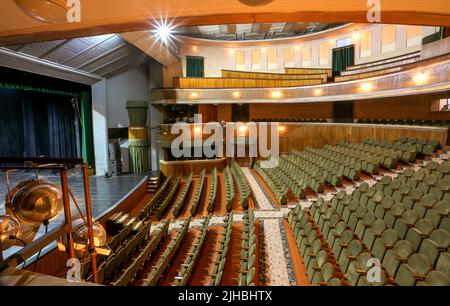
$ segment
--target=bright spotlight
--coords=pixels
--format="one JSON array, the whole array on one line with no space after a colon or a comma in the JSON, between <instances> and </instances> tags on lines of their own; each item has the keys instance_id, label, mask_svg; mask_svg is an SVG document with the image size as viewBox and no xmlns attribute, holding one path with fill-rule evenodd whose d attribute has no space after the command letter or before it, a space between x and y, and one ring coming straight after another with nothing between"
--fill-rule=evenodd
<instances>
[{"instance_id":1,"label":"bright spotlight","mask_svg":"<svg viewBox=\"0 0 450 306\"><path fill-rule=\"evenodd\" d=\"M173 28L174 28L171 24L166 21L168 20L163 20L159 22L157 22L156 21L155 30L153 30L154 35L157 40L162 42L166 44L172 40L173 36Z\"/></svg>"},{"instance_id":2,"label":"bright spotlight","mask_svg":"<svg viewBox=\"0 0 450 306\"><path fill-rule=\"evenodd\" d=\"M316 96L320 96L322 94L322 90L320 89L315 89L314 92L315 97Z\"/></svg>"}]
</instances>

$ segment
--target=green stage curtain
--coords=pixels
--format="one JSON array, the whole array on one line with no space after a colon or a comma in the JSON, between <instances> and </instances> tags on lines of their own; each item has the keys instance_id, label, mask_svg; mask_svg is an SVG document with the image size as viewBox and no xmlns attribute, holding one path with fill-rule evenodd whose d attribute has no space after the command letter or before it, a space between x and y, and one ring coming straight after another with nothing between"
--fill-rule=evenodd
<instances>
[{"instance_id":1,"label":"green stage curtain","mask_svg":"<svg viewBox=\"0 0 450 306\"><path fill-rule=\"evenodd\" d=\"M186 59L186 77L204 77L204 58L202 57L187 56Z\"/></svg>"},{"instance_id":2,"label":"green stage curtain","mask_svg":"<svg viewBox=\"0 0 450 306\"><path fill-rule=\"evenodd\" d=\"M349 45L351 46L347 46L339 48L333 49L332 58L332 63L333 75L339 75L341 71L345 71L347 67L352 66L354 65L354 61L355 49L354 45Z\"/></svg>"},{"instance_id":3,"label":"green stage curtain","mask_svg":"<svg viewBox=\"0 0 450 306\"><path fill-rule=\"evenodd\" d=\"M433 42L436 41L440 40L444 38L445 28L443 27L441 27L439 31L435 33L425 37L422 40L422 45L425 45Z\"/></svg>"},{"instance_id":4,"label":"green stage curtain","mask_svg":"<svg viewBox=\"0 0 450 306\"><path fill-rule=\"evenodd\" d=\"M126 107L128 111L129 121L131 126L146 126L147 122L147 114L148 106L147 101L127 101L126 103Z\"/></svg>"},{"instance_id":5,"label":"green stage curtain","mask_svg":"<svg viewBox=\"0 0 450 306\"><path fill-rule=\"evenodd\" d=\"M80 95L80 108L82 128L82 156L85 162L92 166L95 164L94 142L93 135L92 109L90 96L89 91L82 91Z\"/></svg>"},{"instance_id":6,"label":"green stage curtain","mask_svg":"<svg viewBox=\"0 0 450 306\"><path fill-rule=\"evenodd\" d=\"M93 138L92 109L90 95L88 91L74 92L50 88L45 88L4 82L0 82L0 87L8 89L45 93L59 95L79 97L81 118L82 156L85 162L87 162L93 168L95 164L95 160Z\"/></svg>"},{"instance_id":7,"label":"green stage curtain","mask_svg":"<svg viewBox=\"0 0 450 306\"><path fill-rule=\"evenodd\" d=\"M149 170L149 160L148 156L149 144L148 140L144 140L140 139L139 140L133 139L129 139L129 149L131 164L131 171L134 173L141 173L145 172Z\"/></svg>"}]
</instances>

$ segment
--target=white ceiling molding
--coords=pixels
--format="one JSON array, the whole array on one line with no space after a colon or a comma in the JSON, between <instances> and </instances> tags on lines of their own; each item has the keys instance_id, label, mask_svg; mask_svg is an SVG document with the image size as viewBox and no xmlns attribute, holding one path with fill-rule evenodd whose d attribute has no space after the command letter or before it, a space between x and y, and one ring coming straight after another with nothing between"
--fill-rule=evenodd
<instances>
[{"instance_id":1,"label":"white ceiling molding","mask_svg":"<svg viewBox=\"0 0 450 306\"><path fill-rule=\"evenodd\" d=\"M91 85L104 79L101 76L70 67L58 64L57 63L42 59L29 55L15 52L6 48L0 48L0 66L6 67L39 74L53 77L84 84Z\"/></svg>"}]
</instances>

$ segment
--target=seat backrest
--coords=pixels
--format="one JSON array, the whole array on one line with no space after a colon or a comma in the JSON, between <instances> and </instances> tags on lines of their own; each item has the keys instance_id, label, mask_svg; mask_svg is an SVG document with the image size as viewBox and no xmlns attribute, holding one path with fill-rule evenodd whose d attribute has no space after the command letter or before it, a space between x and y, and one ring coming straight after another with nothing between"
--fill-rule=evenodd
<instances>
[{"instance_id":1,"label":"seat backrest","mask_svg":"<svg viewBox=\"0 0 450 306\"><path fill-rule=\"evenodd\" d=\"M428 236L433 231L434 227L434 226L430 219L424 218L417 221L415 227L420 233L425 235Z\"/></svg>"},{"instance_id":2,"label":"seat backrest","mask_svg":"<svg viewBox=\"0 0 450 306\"><path fill-rule=\"evenodd\" d=\"M432 271L430 272L429 272L425 280L425 283L430 286L449 286L450 284L450 275L440 271Z\"/></svg>"},{"instance_id":3,"label":"seat backrest","mask_svg":"<svg viewBox=\"0 0 450 306\"><path fill-rule=\"evenodd\" d=\"M376 235L380 235L385 231L386 227L386 225L384 221L380 219L376 219L372 224L371 229L372 234Z\"/></svg>"},{"instance_id":4,"label":"seat backrest","mask_svg":"<svg viewBox=\"0 0 450 306\"><path fill-rule=\"evenodd\" d=\"M432 265L429 260L428 257L422 254L418 253L411 255L407 263L409 263L408 264L414 272L421 275L425 275L432 269Z\"/></svg>"},{"instance_id":5,"label":"seat backrest","mask_svg":"<svg viewBox=\"0 0 450 306\"><path fill-rule=\"evenodd\" d=\"M450 234L447 230L443 229L436 229L430 234L429 239L433 241L438 247L447 248L450 246Z\"/></svg>"},{"instance_id":6,"label":"seat backrest","mask_svg":"<svg viewBox=\"0 0 450 306\"><path fill-rule=\"evenodd\" d=\"M411 244L408 240L398 240L394 245L394 251L401 259L405 260L407 259L415 252Z\"/></svg>"}]
</instances>

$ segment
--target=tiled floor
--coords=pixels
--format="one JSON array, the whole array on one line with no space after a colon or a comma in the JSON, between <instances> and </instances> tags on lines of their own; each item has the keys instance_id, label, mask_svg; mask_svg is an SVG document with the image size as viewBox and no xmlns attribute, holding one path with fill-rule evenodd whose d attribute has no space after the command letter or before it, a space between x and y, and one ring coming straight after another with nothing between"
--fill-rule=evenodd
<instances>
[{"instance_id":1,"label":"tiled floor","mask_svg":"<svg viewBox=\"0 0 450 306\"><path fill-rule=\"evenodd\" d=\"M272 210L274 206L272 206L259 185L252 174L249 168L245 167L242 168L242 169L249 183L254 195L259 208L265 210Z\"/></svg>"},{"instance_id":2,"label":"tiled floor","mask_svg":"<svg viewBox=\"0 0 450 306\"><path fill-rule=\"evenodd\" d=\"M282 286L295 285L296 283L291 261L290 252L287 243L286 235L283 226L283 220L284 216L287 212L286 208L278 209L270 203L270 201L254 177L249 168L242 168L252 190L254 196L258 204L259 209L255 211L255 217L263 221L262 223L266 245L266 249L268 257L269 273L270 285L277 286Z\"/></svg>"}]
</instances>

